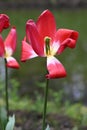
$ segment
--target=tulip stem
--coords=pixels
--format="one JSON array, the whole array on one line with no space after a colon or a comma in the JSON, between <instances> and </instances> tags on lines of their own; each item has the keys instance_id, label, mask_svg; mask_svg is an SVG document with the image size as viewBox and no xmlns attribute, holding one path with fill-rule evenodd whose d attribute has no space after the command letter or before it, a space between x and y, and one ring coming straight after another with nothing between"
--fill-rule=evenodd
<instances>
[{"instance_id":1,"label":"tulip stem","mask_svg":"<svg viewBox=\"0 0 87 130\"><path fill-rule=\"evenodd\" d=\"M48 93L48 89L49 79L46 80L45 95L44 102L43 117L43 123L42 130L45 130L46 124L46 120L45 122L46 118L46 114L47 108L47 103Z\"/></svg>"},{"instance_id":2,"label":"tulip stem","mask_svg":"<svg viewBox=\"0 0 87 130\"><path fill-rule=\"evenodd\" d=\"M7 62L5 58L5 95L6 107L7 119L8 121L9 109L8 96L8 70L6 64Z\"/></svg>"}]
</instances>

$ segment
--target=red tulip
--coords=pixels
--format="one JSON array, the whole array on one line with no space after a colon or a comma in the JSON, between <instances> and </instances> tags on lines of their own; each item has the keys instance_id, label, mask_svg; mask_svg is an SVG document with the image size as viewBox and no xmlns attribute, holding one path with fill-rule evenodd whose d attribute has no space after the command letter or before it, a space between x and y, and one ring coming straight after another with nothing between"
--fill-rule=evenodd
<instances>
[{"instance_id":1,"label":"red tulip","mask_svg":"<svg viewBox=\"0 0 87 130\"><path fill-rule=\"evenodd\" d=\"M66 75L66 71L62 64L54 57L57 54L61 54L64 50L67 47L71 48L75 48L77 39L78 37L78 32L73 30L65 29L56 29L56 24L55 19L53 15L49 10L45 10L39 17L36 23L32 20L31 19L27 21L26 26L26 35L27 39L30 44L27 43L25 38L22 42L22 52L21 61L25 61L34 57L39 56L43 57L47 57L47 65L48 75L47 73L46 78L58 78L65 77Z\"/></svg>"},{"instance_id":2,"label":"red tulip","mask_svg":"<svg viewBox=\"0 0 87 130\"><path fill-rule=\"evenodd\" d=\"M0 34L3 30L4 29L5 29L9 27L10 26L9 17L5 14L0 14Z\"/></svg>"},{"instance_id":3,"label":"red tulip","mask_svg":"<svg viewBox=\"0 0 87 130\"><path fill-rule=\"evenodd\" d=\"M5 40L4 42L1 35L0 36L0 57L2 57L6 59L7 65L6 63L7 67L14 68L19 68L19 65L15 58L12 57L12 55L15 51L16 47L17 36L16 32L16 28L14 26L10 31L6 39Z\"/></svg>"}]
</instances>

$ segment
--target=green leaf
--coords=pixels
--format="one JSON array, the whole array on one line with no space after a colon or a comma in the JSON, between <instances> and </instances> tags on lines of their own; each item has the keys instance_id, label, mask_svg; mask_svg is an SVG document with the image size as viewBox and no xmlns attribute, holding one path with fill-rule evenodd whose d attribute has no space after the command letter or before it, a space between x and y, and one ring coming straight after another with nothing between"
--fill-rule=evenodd
<instances>
[{"instance_id":1,"label":"green leaf","mask_svg":"<svg viewBox=\"0 0 87 130\"><path fill-rule=\"evenodd\" d=\"M4 130L13 130L15 125L15 116L14 115L11 117L9 117L9 120L6 126L6 129Z\"/></svg>"},{"instance_id":2,"label":"green leaf","mask_svg":"<svg viewBox=\"0 0 87 130\"><path fill-rule=\"evenodd\" d=\"M50 128L48 124L46 130L50 130Z\"/></svg>"}]
</instances>

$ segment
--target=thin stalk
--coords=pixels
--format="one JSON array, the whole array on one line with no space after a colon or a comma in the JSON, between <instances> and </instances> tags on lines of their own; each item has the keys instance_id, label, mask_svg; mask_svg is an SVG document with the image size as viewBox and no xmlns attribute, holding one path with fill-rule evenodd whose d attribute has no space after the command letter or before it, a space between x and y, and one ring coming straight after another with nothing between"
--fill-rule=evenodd
<instances>
[{"instance_id":1,"label":"thin stalk","mask_svg":"<svg viewBox=\"0 0 87 130\"><path fill-rule=\"evenodd\" d=\"M6 108L7 115L7 119L8 121L9 109L8 96L8 70L6 64L7 62L5 58L5 96Z\"/></svg>"},{"instance_id":2,"label":"thin stalk","mask_svg":"<svg viewBox=\"0 0 87 130\"><path fill-rule=\"evenodd\" d=\"M48 93L48 89L49 79L47 79L46 82L45 92L44 103L43 116L43 121L42 130L45 130L46 124L46 120L45 122L46 118L46 114L47 108L47 103Z\"/></svg>"}]
</instances>

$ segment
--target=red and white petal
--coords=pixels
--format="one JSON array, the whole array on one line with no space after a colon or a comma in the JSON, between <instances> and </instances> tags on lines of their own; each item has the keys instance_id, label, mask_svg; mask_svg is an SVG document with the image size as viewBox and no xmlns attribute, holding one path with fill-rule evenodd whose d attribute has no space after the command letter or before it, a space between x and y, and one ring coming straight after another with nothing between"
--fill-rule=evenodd
<instances>
[{"instance_id":1,"label":"red and white petal","mask_svg":"<svg viewBox=\"0 0 87 130\"><path fill-rule=\"evenodd\" d=\"M47 57L47 69L49 73L46 75L46 78L51 79L55 78L59 78L66 77L66 71L62 64L54 57Z\"/></svg>"},{"instance_id":2,"label":"red and white petal","mask_svg":"<svg viewBox=\"0 0 87 130\"><path fill-rule=\"evenodd\" d=\"M39 17L36 23L37 27L39 32L43 38L43 40L45 36L51 37L53 41L54 36L56 32L56 24L55 19L53 15L49 10L46 10L43 12L42 13Z\"/></svg>"},{"instance_id":3,"label":"red and white petal","mask_svg":"<svg viewBox=\"0 0 87 130\"><path fill-rule=\"evenodd\" d=\"M34 21L32 20L28 20L26 24L26 34L29 41L33 49L37 54L37 55L42 56L44 56L44 42L39 33L37 29L37 27Z\"/></svg>"},{"instance_id":4,"label":"red and white petal","mask_svg":"<svg viewBox=\"0 0 87 130\"><path fill-rule=\"evenodd\" d=\"M24 39L22 42L22 48L21 61L23 62L27 60L32 58L37 57L37 54L36 54L31 46L32 45L29 45Z\"/></svg>"},{"instance_id":5,"label":"red and white petal","mask_svg":"<svg viewBox=\"0 0 87 130\"><path fill-rule=\"evenodd\" d=\"M0 57L3 57L5 52L4 45L4 44L1 34L0 37Z\"/></svg>"},{"instance_id":6,"label":"red and white petal","mask_svg":"<svg viewBox=\"0 0 87 130\"><path fill-rule=\"evenodd\" d=\"M17 38L16 28L14 26L10 31L6 39L5 40L4 45L5 43L5 48L10 48L11 51L12 49L12 54L14 52L16 48ZM8 53L9 53L9 52L8 51Z\"/></svg>"},{"instance_id":7,"label":"red and white petal","mask_svg":"<svg viewBox=\"0 0 87 130\"><path fill-rule=\"evenodd\" d=\"M62 43L59 48L57 53L60 54L63 52L66 47L73 48L71 49L75 48L76 44L76 40L75 40L68 38L63 42Z\"/></svg>"},{"instance_id":8,"label":"red and white petal","mask_svg":"<svg viewBox=\"0 0 87 130\"><path fill-rule=\"evenodd\" d=\"M7 63L6 66L10 68L13 68L18 69L19 67L19 65L15 58L11 57L7 57L6 59Z\"/></svg>"},{"instance_id":9,"label":"red and white petal","mask_svg":"<svg viewBox=\"0 0 87 130\"><path fill-rule=\"evenodd\" d=\"M59 45L58 54L62 53L66 47L73 48L75 48L78 37L78 32L73 30L65 29L59 29L56 33L55 39L56 43L58 40Z\"/></svg>"},{"instance_id":10,"label":"red and white petal","mask_svg":"<svg viewBox=\"0 0 87 130\"><path fill-rule=\"evenodd\" d=\"M5 14L0 14L0 34L3 30L4 29L8 28L10 24L9 17Z\"/></svg>"},{"instance_id":11,"label":"red and white petal","mask_svg":"<svg viewBox=\"0 0 87 130\"><path fill-rule=\"evenodd\" d=\"M74 30L64 29L59 29L56 33L55 37L55 41L59 41L60 43L60 44L65 40L68 38L70 38L77 41L78 37L78 32Z\"/></svg>"},{"instance_id":12,"label":"red and white petal","mask_svg":"<svg viewBox=\"0 0 87 130\"><path fill-rule=\"evenodd\" d=\"M52 50L51 49L51 54L54 55L57 53L60 46L59 42L57 41L56 43L55 40L51 46Z\"/></svg>"}]
</instances>

